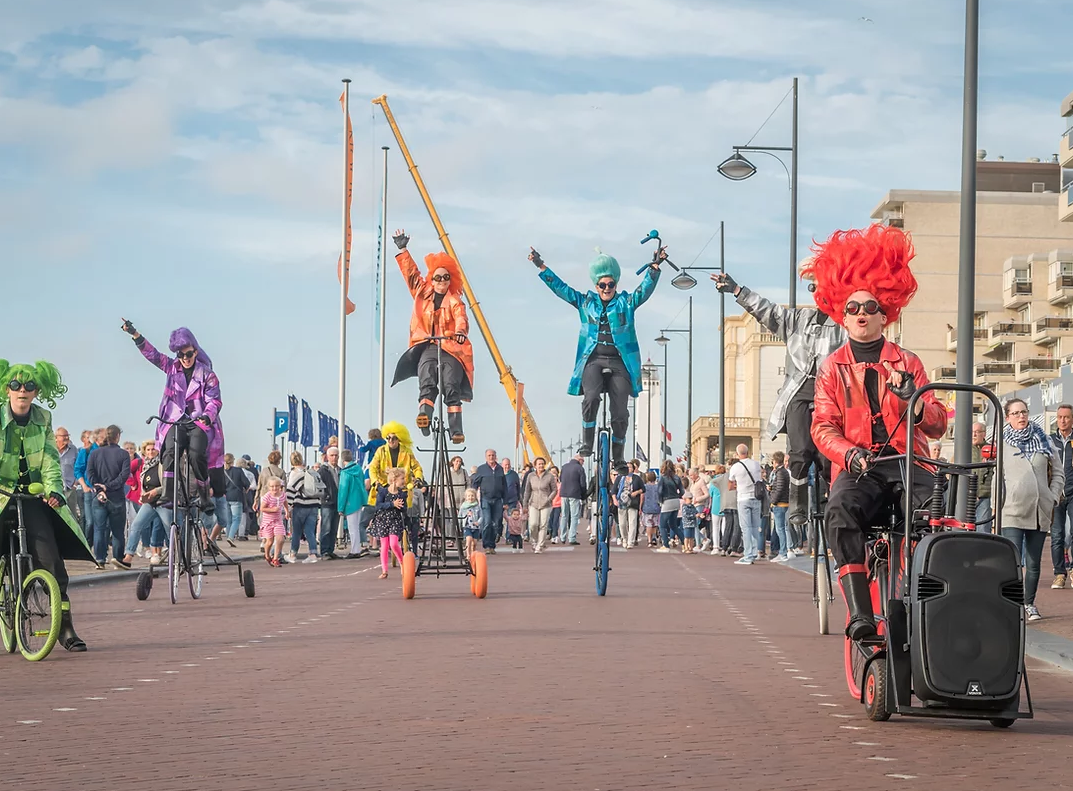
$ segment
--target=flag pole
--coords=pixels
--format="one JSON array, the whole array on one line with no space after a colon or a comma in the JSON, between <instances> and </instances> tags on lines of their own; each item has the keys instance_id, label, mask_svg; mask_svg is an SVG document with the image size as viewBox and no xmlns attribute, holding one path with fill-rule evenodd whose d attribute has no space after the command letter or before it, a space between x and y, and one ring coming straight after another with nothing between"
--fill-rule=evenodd
<instances>
[{"instance_id":1,"label":"flag pole","mask_svg":"<svg viewBox=\"0 0 1073 791\"><path fill-rule=\"evenodd\" d=\"M340 423L345 426L346 362L346 325L350 258L349 251L350 231L350 190L352 185L349 119L349 87L351 80L346 77L343 81L343 116L344 168L342 226L342 270L340 278L341 295L340 310L340 348L339 371L339 407Z\"/></svg>"},{"instance_id":2,"label":"flag pole","mask_svg":"<svg viewBox=\"0 0 1073 791\"><path fill-rule=\"evenodd\" d=\"M381 220L381 263L379 299L379 362L378 369L379 379L378 426L383 426L385 422L385 359L386 341L385 337L386 327L386 275L387 241L389 237L387 222L388 176L388 146L382 146L383 160Z\"/></svg>"}]
</instances>

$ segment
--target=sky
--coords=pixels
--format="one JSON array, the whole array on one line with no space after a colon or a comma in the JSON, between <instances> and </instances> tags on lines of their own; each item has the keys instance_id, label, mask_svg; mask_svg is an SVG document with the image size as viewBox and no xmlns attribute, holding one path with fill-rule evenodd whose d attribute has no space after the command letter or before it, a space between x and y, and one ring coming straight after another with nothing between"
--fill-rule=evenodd
<instances>
[{"instance_id":1,"label":"sky","mask_svg":"<svg viewBox=\"0 0 1073 791\"><path fill-rule=\"evenodd\" d=\"M358 309L348 320L347 423L363 434L375 423L378 394L374 306L383 145L388 145L388 229L406 228L416 258L437 249L437 237L375 98L385 93L508 365L525 385L528 402L546 443L556 449L579 435L580 399L567 396L578 329L578 315L541 285L526 257L531 244L564 280L583 288L596 246L622 261L626 289L650 253L638 240L657 227L677 264L717 265L722 219L728 273L773 300L787 299L790 197L786 173L772 157L756 155L757 176L731 183L715 170L736 144L761 145L790 144L790 81L800 78L799 251L838 228L861 227L889 189L958 189L960 177L964 15L962 3L810 0L540 0L391 0L93 0L0 0L0 253L7 323L0 358L55 361L71 389L55 416L73 431L116 421L134 441L152 436L143 421L157 410L164 376L143 360L119 326L125 316L162 349L175 326L191 327L221 378L228 451L265 457L272 414L293 393L332 415L338 404L339 292L335 269L340 247L343 167L341 79L350 78L355 147L352 298ZM1051 158L1065 128L1058 104L1073 88L1073 58L1067 45L1073 7L1044 0L993 0L981 5L979 147L1008 159ZM474 329L476 395L466 410L468 461L479 462L484 447L513 450L513 414L486 346ZM694 297L694 416L717 412L718 299L702 273ZM665 278L636 319L642 356L663 357L653 340L662 328L686 328L686 297ZM407 344L411 302L392 257L387 258L387 379ZM686 336L678 333L669 345L669 425L676 454L686 434ZM387 391L387 417L413 425L418 389L412 379Z\"/></svg>"}]
</instances>

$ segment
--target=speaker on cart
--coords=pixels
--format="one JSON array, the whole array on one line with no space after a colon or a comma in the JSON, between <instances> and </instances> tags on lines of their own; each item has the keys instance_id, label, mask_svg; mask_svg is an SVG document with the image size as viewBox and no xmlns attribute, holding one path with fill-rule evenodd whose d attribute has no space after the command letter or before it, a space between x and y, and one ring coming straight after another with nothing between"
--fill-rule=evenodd
<instances>
[{"instance_id":1,"label":"speaker on cart","mask_svg":"<svg viewBox=\"0 0 1073 791\"><path fill-rule=\"evenodd\" d=\"M914 694L923 701L945 703L962 707L990 707L1011 701L1019 695L1023 668L1025 623L1021 569L1015 544L1002 536L968 532L940 532L923 537L914 551L912 564L910 636Z\"/></svg>"}]
</instances>

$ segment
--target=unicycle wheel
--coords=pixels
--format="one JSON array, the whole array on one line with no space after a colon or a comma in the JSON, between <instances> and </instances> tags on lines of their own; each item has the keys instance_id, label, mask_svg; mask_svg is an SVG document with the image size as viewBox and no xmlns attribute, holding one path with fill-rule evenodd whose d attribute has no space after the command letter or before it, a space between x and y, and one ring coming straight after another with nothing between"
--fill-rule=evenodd
<instances>
[{"instance_id":1,"label":"unicycle wheel","mask_svg":"<svg viewBox=\"0 0 1073 791\"><path fill-rule=\"evenodd\" d=\"M148 599L152 590L153 578L151 573L147 571L143 571L138 574L136 585L136 596L138 601L144 601Z\"/></svg>"}]
</instances>

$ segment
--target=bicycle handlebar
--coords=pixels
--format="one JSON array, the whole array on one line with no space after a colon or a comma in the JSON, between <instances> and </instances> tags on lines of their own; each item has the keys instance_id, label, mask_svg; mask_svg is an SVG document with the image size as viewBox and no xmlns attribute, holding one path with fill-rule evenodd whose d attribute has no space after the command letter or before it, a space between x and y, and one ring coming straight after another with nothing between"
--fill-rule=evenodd
<instances>
[{"instance_id":1,"label":"bicycle handlebar","mask_svg":"<svg viewBox=\"0 0 1073 791\"><path fill-rule=\"evenodd\" d=\"M43 499L45 492L44 486L39 483L31 483L29 487L29 491L25 493L14 491L10 491L0 488L0 496L6 496L12 499L21 500L34 500Z\"/></svg>"}]
</instances>

